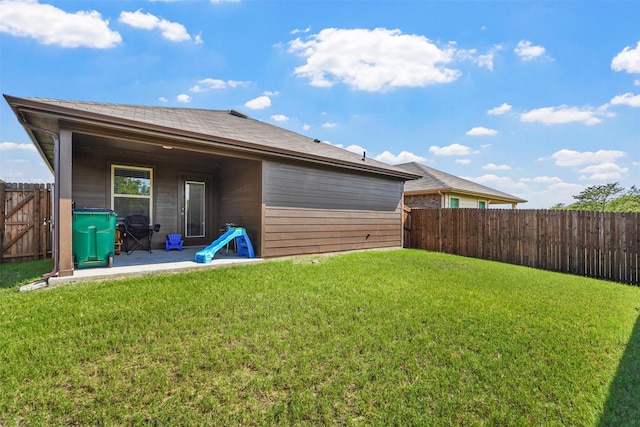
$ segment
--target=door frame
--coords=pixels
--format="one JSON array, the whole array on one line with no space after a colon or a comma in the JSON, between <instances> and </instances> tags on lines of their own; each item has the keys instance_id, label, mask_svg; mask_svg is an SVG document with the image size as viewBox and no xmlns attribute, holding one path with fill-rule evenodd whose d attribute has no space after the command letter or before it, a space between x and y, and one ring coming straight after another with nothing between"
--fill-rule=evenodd
<instances>
[{"instance_id":1,"label":"door frame","mask_svg":"<svg viewBox=\"0 0 640 427\"><path fill-rule=\"evenodd\" d=\"M179 172L178 187L179 187L177 204L178 212L178 232L182 234L185 246L206 246L214 239L215 231L213 231L215 214L214 209L215 209L213 185L213 176L207 173L187 172ZM187 182L203 182L205 185L205 237L186 237L185 222L185 186Z\"/></svg>"}]
</instances>

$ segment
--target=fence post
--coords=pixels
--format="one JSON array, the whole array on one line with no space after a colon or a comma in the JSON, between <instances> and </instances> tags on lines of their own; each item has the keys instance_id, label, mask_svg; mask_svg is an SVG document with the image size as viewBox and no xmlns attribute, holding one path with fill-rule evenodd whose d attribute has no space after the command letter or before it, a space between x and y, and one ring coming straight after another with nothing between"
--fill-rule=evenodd
<instances>
[{"instance_id":1,"label":"fence post","mask_svg":"<svg viewBox=\"0 0 640 427\"><path fill-rule=\"evenodd\" d=\"M0 264L2 264L4 260L4 253L5 247L4 249L5 229L5 212L6 208L5 191L5 185L4 181L0 181L0 204L1 202L0 211L0 224L1 228L0 233Z\"/></svg>"}]
</instances>

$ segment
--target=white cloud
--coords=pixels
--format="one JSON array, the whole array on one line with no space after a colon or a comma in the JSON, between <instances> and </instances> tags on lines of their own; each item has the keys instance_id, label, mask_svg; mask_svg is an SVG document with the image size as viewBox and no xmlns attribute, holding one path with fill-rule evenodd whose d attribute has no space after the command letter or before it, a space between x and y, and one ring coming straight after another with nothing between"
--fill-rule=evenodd
<instances>
[{"instance_id":1,"label":"white cloud","mask_svg":"<svg viewBox=\"0 0 640 427\"><path fill-rule=\"evenodd\" d=\"M402 151L397 156L388 151L384 151L384 152L374 158L374 159L385 163L392 164L397 164L411 162L422 162L426 161L426 158L407 151Z\"/></svg>"},{"instance_id":2,"label":"white cloud","mask_svg":"<svg viewBox=\"0 0 640 427\"><path fill-rule=\"evenodd\" d=\"M0 6L0 31L18 37L29 37L45 45L56 45L67 48L87 47L92 48L111 48L121 43L122 39L119 33L109 29L109 21L103 19L100 13L96 11L79 11L75 13L68 13L49 4L42 4L32 1L1 1Z\"/></svg>"},{"instance_id":3,"label":"white cloud","mask_svg":"<svg viewBox=\"0 0 640 427\"><path fill-rule=\"evenodd\" d=\"M635 95L635 96L631 93L624 93L626 94L615 96L610 102L611 105L625 105L633 107L640 107L640 95Z\"/></svg>"},{"instance_id":4,"label":"white cloud","mask_svg":"<svg viewBox=\"0 0 640 427\"><path fill-rule=\"evenodd\" d=\"M494 59L498 51L502 50L503 46L499 44L495 44L486 54L478 54L476 49L464 50L459 50L455 52L456 59L469 60L475 63L480 67L484 67L493 72L494 63Z\"/></svg>"},{"instance_id":5,"label":"white cloud","mask_svg":"<svg viewBox=\"0 0 640 427\"><path fill-rule=\"evenodd\" d=\"M272 114L271 119L277 122L285 122L289 120L289 117L279 114L281 115L273 115Z\"/></svg>"},{"instance_id":6,"label":"white cloud","mask_svg":"<svg viewBox=\"0 0 640 427\"><path fill-rule=\"evenodd\" d=\"M480 67L485 67L491 71L493 71L493 67L494 65L493 61L497 52L504 47L501 45L496 45L491 49L486 54L478 56L477 62Z\"/></svg>"},{"instance_id":7,"label":"white cloud","mask_svg":"<svg viewBox=\"0 0 640 427\"><path fill-rule=\"evenodd\" d=\"M576 194L585 189L583 185L565 182L558 177L542 176L531 178L522 178L517 180L528 188L520 191L522 197L529 200L528 206L532 208L548 208L557 203L570 203L572 199L572 195Z\"/></svg>"},{"instance_id":8,"label":"white cloud","mask_svg":"<svg viewBox=\"0 0 640 427\"><path fill-rule=\"evenodd\" d=\"M497 107L495 107L487 111L487 114L492 115L501 115L505 114L511 110L512 106L506 103L503 103L503 104Z\"/></svg>"},{"instance_id":9,"label":"white cloud","mask_svg":"<svg viewBox=\"0 0 640 427\"><path fill-rule=\"evenodd\" d=\"M181 23L172 22L162 19L158 25L161 30L162 36L166 39L170 41L178 42L190 40L191 36L187 32L185 27Z\"/></svg>"},{"instance_id":10,"label":"white cloud","mask_svg":"<svg viewBox=\"0 0 640 427\"><path fill-rule=\"evenodd\" d=\"M258 97L246 102L244 105L245 107L256 110L263 109L267 108L271 106L271 101L269 97L267 96L260 96Z\"/></svg>"},{"instance_id":11,"label":"white cloud","mask_svg":"<svg viewBox=\"0 0 640 427\"><path fill-rule=\"evenodd\" d=\"M238 3L242 0L210 0L211 3L214 4L231 3Z\"/></svg>"},{"instance_id":12,"label":"white cloud","mask_svg":"<svg viewBox=\"0 0 640 427\"><path fill-rule=\"evenodd\" d=\"M461 156L470 155L471 151L470 147L455 143L448 146L443 147L435 146L431 146L428 151L435 155L442 156Z\"/></svg>"},{"instance_id":13,"label":"white cloud","mask_svg":"<svg viewBox=\"0 0 640 427\"><path fill-rule=\"evenodd\" d=\"M365 152L366 152L366 149L358 145L353 144L347 147L345 147L341 144L332 144L328 141L322 141L330 145L333 145L339 148L342 148L350 152L361 155Z\"/></svg>"},{"instance_id":14,"label":"white cloud","mask_svg":"<svg viewBox=\"0 0 640 427\"><path fill-rule=\"evenodd\" d=\"M531 110L520 115L522 122L539 122L547 125L556 124L562 124L578 122L587 125L593 125L603 122L599 116L611 116L611 114L607 114L602 110L594 111L591 107L580 108L561 105L562 106L540 108Z\"/></svg>"},{"instance_id":15,"label":"white cloud","mask_svg":"<svg viewBox=\"0 0 640 427\"><path fill-rule=\"evenodd\" d=\"M159 101L163 103L169 102L168 101L168 99L167 98L162 96L163 97L159 97Z\"/></svg>"},{"instance_id":16,"label":"white cloud","mask_svg":"<svg viewBox=\"0 0 640 427\"><path fill-rule=\"evenodd\" d=\"M389 90L400 87L422 87L433 84L448 83L457 79L461 72L444 66L453 61L455 50L449 46L441 49L424 36L402 34L400 30L390 30L383 28L369 29L347 29L327 28L303 40L297 38L289 43L289 52L294 53L306 59L306 63L294 70L296 76L308 78L312 86L323 87L330 87L339 82L358 90L375 92Z\"/></svg>"},{"instance_id":17,"label":"white cloud","mask_svg":"<svg viewBox=\"0 0 640 427\"><path fill-rule=\"evenodd\" d=\"M31 151L37 151L35 146L31 144L27 144L11 142L0 142L0 151L20 150Z\"/></svg>"},{"instance_id":18,"label":"white cloud","mask_svg":"<svg viewBox=\"0 0 640 427\"><path fill-rule=\"evenodd\" d=\"M623 50L614 57L611 63L611 68L615 71L624 71L628 73L640 73L640 41L638 41L637 45L634 49L629 46L625 47Z\"/></svg>"},{"instance_id":19,"label":"white cloud","mask_svg":"<svg viewBox=\"0 0 640 427\"><path fill-rule=\"evenodd\" d=\"M241 86L245 86L251 83L247 81L223 80L210 78L206 78L196 82L196 84L188 90L195 93L200 93L209 91L214 90L219 90L229 88L235 88Z\"/></svg>"},{"instance_id":20,"label":"white cloud","mask_svg":"<svg viewBox=\"0 0 640 427\"><path fill-rule=\"evenodd\" d=\"M557 166L577 166L589 164L604 163L612 162L619 158L625 157L625 152L617 150L600 150L596 152L592 152L588 151L584 152L580 152L566 149L562 149L554 153L550 158L554 159Z\"/></svg>"},{"instance_id":21,"label":"white cloud","mask_svg":"<svg viewBox=\"0 0 640 427\"><path fill-rule=\"evenodd\" d=\"M306 131L312 128L312 126L308 124L304 124L302 128Z\"/></svg>"},{"instance_id":22,"label":"white cloud","mask_svg":"<svg viewBox=\"0 0 640 427\"><path fill-rule=\"evenodd\" d=\"M189 95L185 94L179 94L176 98L177 101L181 103L190 103L192 98Z\"/></svg>"},{"instance_id":23,"label":"white cloud","mask_svg":"<svg viewBox=\"0 0 640 427\"><path fill-rule=\"evenodd\" d=\"M603 181L620 179L623 175L623 174L628 172L628 168L623 168L612 162L607 162L588 166L578 171L581 173L588 174L580 177L580 179L585 179Z\"/></svg>"},{"instance_id":24,"label":"white cloud","mask_svg":"<svg viewBox=\"0 0 640 427\"><path fill-rule=\"evenodd\" d=\"M471 160L469 159L457 159L456 158L455 163L458 164L466 165L471 163Z\"/></svg>"},{"instance_id":25,"label":"white cloud","mask_svg":"<svg viewBox=\"0 0 640 427\"><path fill-rule=\"evenodd\" d=\"M634 85L636 86L640 86L640 79L636 80L634 80Z\"/></svg>"},{"instance_id":26,"label":"white cloud","mask_svg":"<svg viewBox=\"0 0 640 427\"><path fill-rule=\"evenodd\" d=\"M537 176L539 177L529 178L522 178L518 181L530 183L529 182L533 183L546 184L556 184L564 182L559 177Z\"/></svg>"},{"instance_id":27,"label":"white cloud","mask_svg":"<svg viewBox=\"0 0 640 427\"><path fill-rule=\"evenodd\" d=\"M366 151L366 149L358 145L353 144L345 148L346 150L357 154L361 154Z\"/></svg>"},{"instance_id":28,"label":"white cloud","mask_svg":"<svg viewBox=\"0 0 640 427\"><path fill-rule=\"evenodd\" d=\"M337 127L337 123L330 122L326 122L321 125L324 128L333 128Z\"/></svg>"},{"instance_id":29,"label":"white cloud","mask_svg":"<svg viewBox=\"0 0 640 427\"><path fill-rule=\"evenodd\" d=\"M191 39L191 36L187 33L186 29L182 24L161 19L150 13L143 13L141 9L136 10L138 11L132 12L123 11L120 15L119 21L135 28L147 30L160 29L163 37L167 40L177 42L185 41Z\"/></svg>"},{"instance_id":30,"label":"white cloud","mask_svg":"<svg viewBox=\"0 0 640 427\"><path fill-rule=\"evenodd\" d=\"M511 170L511 167L507 165L499 165L492 163L490 163L483 166L482 165L482 169L486 170L499 171L504 171Z\"/></svg>"},{"instance_id":31,"label":"white cloud","mask_svg":"<svg viewBox=\"0 0 640 427\"><path fill-rule=\"evenodd\" d=\"M498 176L494 174L486 174L481 176L473 178L465 178L477 183L484 184L488 185L492 187L512 188L521 189L526 188L526 184L521 182L517 182L513 181L511 177L504 177Z\"/></svg>"},{"instance_id":32,"label":"white cloud","mask_svg":"<svg viewBox=\"0 0 640 427\"><path fill-rule=\"evenodd\" d=\"M148 13L142 13L141 8L135 12L130 12L122 11L120 15L119 21L126 24L139 29L151 30L157 27L160 19L153 15Z\"/></svg>"},{"instance_id":33,"label":"white cloud","mask_svg":"<svg viewBox=\"0 0 640 427\"><path fill-rule=\"evenodd\" d=\"M467 134L465 135L472 136L492 136L497 134L498 133L496 130L483 127L475 127L465 133Z\"/></svg>"},{"instance_id":34,"label":"white cloud","mask_svg":"<svg viewBox=\"0 0 640 427\"><path fill-rule=\"evenodd\" d=\"M279 92L277 91L265 91L264 90L263 95L268 96L275 96L279 95Z\"/></svg>"},{"instance_id":35,"label":"white cloud","mask_svg":"<svg viewBox=\"0 0 640 427\"><path fill-rule=\"evenodd\" d=\"M202 34L201 32L197 34L194 39L195 44L203 44L204 42L202 38Z\"/></svg>"},{"instance_id":36,"label":"white cloud","mask_svg":"<svg viewBox=\"0 0 640 427\"><path fill-rule=\"evenodd\" d=\"M289 33L293 35L301 33L305 33L305 34L310 32L310 27L308 27L304 29L294 29Z\"/></svg>"},{"instance_id":37,"label":"white cloud","mask_svg":"<svg viewBox=\"0 0 640 427\"><path fill-rule=\"evenodd\" d=\"M541 46L532 45L532 42L523 40L518 43L518 44L514 51L515 53L525 61L529 61L544 55L545 53L545 48Z\"/></svg>"}]
</instances>

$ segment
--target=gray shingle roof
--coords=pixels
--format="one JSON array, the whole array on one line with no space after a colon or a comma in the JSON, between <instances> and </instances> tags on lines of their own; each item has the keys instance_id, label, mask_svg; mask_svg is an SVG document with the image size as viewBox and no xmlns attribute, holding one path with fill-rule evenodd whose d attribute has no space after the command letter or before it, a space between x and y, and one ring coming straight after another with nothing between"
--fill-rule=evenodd
<instances>
[{"instance_id":1,"label":"gray shingle roof","mask_svg":"<svg viewBox=\"0 0 640 427\"><path fill-rule=\"evenodd\" d=\"M40 98L15 98L4 95L16 113L22 108L34 109L67 118L90 120L96 123L115 124L133 129L139 129L159 131L173 137L182 137L197 138L201 140L227 144L232 148L243 150L251 150L278 156L289 156L303 160L323 162L384 174L405 179L417 178L406 171L375 160L368 157L364 161L362 156L334 146L270 124L232 113L226 110L213 110L132 105L79 101L71 101Z\"/></svg>"},{"instance_id":2,"label":"gray shingle roof","mask_svg":"<svg viewBox=\"0 0 640 427\"><path fill-rule=\"evenodd\" d=\"M514 203L524 203L526 200L459 177L415 162L397 165L395 166L415 174L422 175L422 178L405 183L405 192L410 192L416 194L421 192L428 193L433 193L438 191L447 192L456 192L485 197L499 201Z\"/></svg>"}]
</instances>

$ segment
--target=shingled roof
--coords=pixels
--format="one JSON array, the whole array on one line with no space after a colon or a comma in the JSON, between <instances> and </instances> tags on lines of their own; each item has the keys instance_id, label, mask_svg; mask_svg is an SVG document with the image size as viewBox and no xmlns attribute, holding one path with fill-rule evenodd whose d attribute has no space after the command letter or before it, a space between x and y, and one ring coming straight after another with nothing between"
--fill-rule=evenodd
<instances>
[{"instance_id":1,"label":"shingled roof","mask_svg":"<svg viewBox=\"0 0 640 427\"><path fill-rule=\"evenodd\" d=\"M172 138L216 146L223 146L228 149L327 164L386 175L403 179L416 179L415 175L406 171L349 151L249 117L233 110L212 110L188 108L178 108L61 100L41 98L19 98L3 95L23 124L23 120L57 133L57 126L60 120L87 123L100 126L115 126L119 128L134 131L151 131ZM45 158L53 164L51 147L47 147L46 137L31 129L29 133ZM54 116L55 120L45 120Z\"/></svg>"},{"instance_id":2,"label":"shingled roof","mask_svg":"<svg viewBox=\"0 0 640 427\"><path fill-rule=\"evenodd\" d=\"M415 162L401 164L396 167L421 176L422 178L405 183L405 194L422 194L442 192L452 192L489 198L494 203L524 203L528 200L523 199L459 177Z\"/></svg>"}]
</instances>

